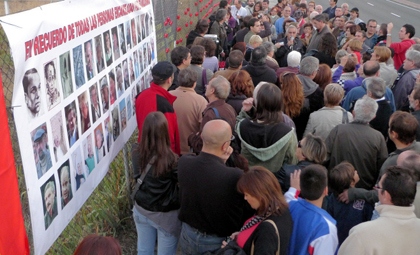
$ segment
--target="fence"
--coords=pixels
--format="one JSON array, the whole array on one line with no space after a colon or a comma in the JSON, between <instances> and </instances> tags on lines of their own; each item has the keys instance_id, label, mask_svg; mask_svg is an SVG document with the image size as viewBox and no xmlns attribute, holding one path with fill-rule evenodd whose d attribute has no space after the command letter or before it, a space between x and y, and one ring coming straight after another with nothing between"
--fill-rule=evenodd
<instances>
[{"instance_id":1,"label":"fence","mask_svg":"<svg viewBox=\"0 0 420 255\"><path fill-rule=\"evenodd\" d=\"M130 183L130 176L126 176L125 168L131 169L130 157L131 143L138 137L135 132L128 142L109 167L109 171L103 180L46 254L73 254L77 245L84 236L93 233L103 234L116 237L123 248L123 254L136 254L137 240L135 226L131 214L131 206L127 187ZM189 31L193 30L198 18L208 18L213 8L217 9L218 1L208 0L189 0L178 2L176 14L173 10L168 10L161 1L173 2L173 0L155 0L153 3L156 20L159 16L160 20L166 21L170 15L172 23L161 26L164 22L156 24L158 51L158 60L169 60L170 51L176 45L185 45L186 37ZM14 66L11 58L9 44L3 28L0 28L0 69L2 73L5 99L8 110L9 126L18 175L22 209L25 221L25 225L31 247L31 253L33 253L32 236L28 201L17 136L13 119L12 97L14 82ZM27 10L56 1L25 1L16 0L7 2L10 14ZM0 15L6 15L5 5L2 3L0 7ZM165 35L167 32L171 36Z\"/></svg>"}]
</instances>

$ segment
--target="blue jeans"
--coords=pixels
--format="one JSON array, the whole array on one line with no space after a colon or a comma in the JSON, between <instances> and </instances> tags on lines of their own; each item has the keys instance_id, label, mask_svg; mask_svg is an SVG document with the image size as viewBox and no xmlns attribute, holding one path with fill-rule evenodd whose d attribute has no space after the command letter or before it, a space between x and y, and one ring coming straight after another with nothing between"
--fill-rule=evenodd
<instances>
[{"instance_id":1,"label":"blue jeans","mask_svg":"<svg viewBox=\"0 0 420 255\"><path fill-rule=\"evenodd\" d=\"M222 242L225 238L223 237L219 237L215 235L210 235L200 232L196 229L183 222L182 224L182 228L181 232L180 241L181 254L186 255L196 255L201 254L207 251L213 251L221 248Z\"/></svg>"},{"instance_id":2,"label":"blue jeans","mask_svg":"<svg viewBox=\"0 0 420 255\"><path fill-rule=\"evenodd\" d=\"M178 238L170 234L136 210L137 209L133 208L133 215L136 226L138 237L137 245L138 255L153 255L154 253L156 241L156 235L158 239L158 255L175 255L177 250Z\"/></svg>"}]
</instances>

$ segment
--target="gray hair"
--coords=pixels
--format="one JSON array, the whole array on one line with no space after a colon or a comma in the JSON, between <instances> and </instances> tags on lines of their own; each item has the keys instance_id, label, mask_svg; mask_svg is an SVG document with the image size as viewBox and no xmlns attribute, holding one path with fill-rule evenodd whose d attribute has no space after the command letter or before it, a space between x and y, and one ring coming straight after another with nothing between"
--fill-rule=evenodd
<instances>
[{"instance_id":1,"label":"gray hair","mask_svg":"<svg viewBox=\"0 0 420 255\"><path fill-rule=\"evenodd\" d=\"M335 59L338 65L339 64L341 63L341 58L347 55L348 55L348 54L346 50L341 49L339 50L338 50L335 56Z\"/></svg>"},{"instance_id":2,"label":"gray hair","mask_svg":"<svg viewBox=\"0 0 420 255\"><path fill-rule=\"evenodd\" d=\"M314 11L309 15L309 19L312 20L313 20L314 17L320 14L316 11Z\"/></svg>"},{"instance_id":3,"label":"gray hair","mask_svg":"<svg viewBox=\"0 0 420 255\"><path fill-rule=\"evenodd\" d=\"M287 56L287 63L289 67L299 67L299 65L301 61L301 53L297 51L293 50Z\"/></svg>"},{"instance_id":4,"label":"gray hair","mask_svg":"<svg viewBox=\"0 0 420 255\"><path fill-rule=\"evenodd\" d=\"M408 59L414 62L414 65L417 67L415 68L420 68L420 51L412 50L408 50L405 55L406 57L406 59Z\"/></svg>"},{"instance_id":5,"label":"gray hair","mask_svg":"<svg viewBox=\"0 0 420 255\"><path fill-rule=\"evenodd\" d=\"M373 98L375 99L379 99L383 97L385 95L386 91L386 86L385 82L382 78L378 77L370 77L365 79L365 83L366 85L367 91L371 92Z\"/></svg>"},{"instance_id":6,"label":"gray hair","mask_svg":"<svg viewBox=\"0 0 420 255\"><path fill-rule=\"evenodd\" d=\"M412 50L420 51L420 44L416 42L416 44L414 44L409 48ZM416 40L413 38L415 37L411 38L412 40Z\"/></svg>"},{"instance_id":7,"label":"gray hair","mask_svg":"<svg viewBox=\"0 0 420 255\"><path fill-rule=\"evenodd\" d=\"M209 85L210 86L214 88L214 95L219 99L223 99L223 100L227 99L231 89L230 82L224 77L219 75L214 78L210 80Z\"/></svg>"},{"instance_id":8,"label":"gray hair","mask_svg":"<svg viewBox=\"0 0 420 255\"><path fill-rule=\"evenodd\" d=\"M267 52L267 54L271 52L274 52L275 51L275 47L273 43L268 41L264 42L263 42L261 46L265 48Z\"/></svg>"},{"instance_id":9,"label":"gray hair","mask_svg":"<svg viewBox=\"0 0 420 255\"><path fill-rule=\"evenodd\" d=\"M46 185L44 189L44 195L45 193L48 189L52 189L52 192L55 193L55 185L54 181L49 181Z\"/></svg>"},{"instance_id":10,"label":"gray hair","mask_svg":"<svg viewBox=\"0 0 420 255\"><path fill-rule=\"evenodd\" d=\"M220 9L216 12L215 19L218 23L219 22L222 20L223 20L227 13L227 10L225 9Z\"/></svg>"},{"instance_id":11,"label":"gray hair","mask_svg":"<svg viewBox=\"0 0 420 255\"><path fill-rule=\"evenodd\" d=\"M286 34L290 33L289 32L289 29L293 28L297 30L298 31L297 27L296 26L291 24L291 25L288 26L286 30Z\"/></svg>"},{"instance_id":12,"label":"gray hair","mask_svg":"<svg viewBox=\"0 0 420 255\"><path fill-rule=\"evenodd\" d=\"M198 77L197 73L191 68L189 67L180 71L178 75L178 82L179 86L183 87L187 87L189 88L193 87L195 82L197 81Z\"/></svg>"},{"instance_id":13,"label":"gray hair","mask_svg":"<svg viewBox=\"0 0 420 255\"><path fill-rule=\"evenodd\" d=\"M61 167L60 177L61 181L63 179L63 175L66 174L67 174L68 178L70 178L69 167L68 165L65 165Z\"/></svg>"},{"instance_id":14,"label":"gray hair","mask_svg":"<svg viewBox=\"0 0 420 255\"><path fill-rule=\"evenodd\" d=\"M300 64L300 71L299 69L300 74L308 76L312 75L314 72L318 70L319 66L319 61L317 58L310 56L308 56L303 59Z\"/></svg>"},{"instance_id":15,"label":"gray hair","mask_svg":"<svg viewBox=\"0 0 420 255\"><path fill-rule=\"evenodd\" d=\"M377 110L378 106L377 102L373 99L365 95L360 99L356 101L354 109L354 121L366 124L370 122L376 115Z\"/></svg>"}]
</instances>

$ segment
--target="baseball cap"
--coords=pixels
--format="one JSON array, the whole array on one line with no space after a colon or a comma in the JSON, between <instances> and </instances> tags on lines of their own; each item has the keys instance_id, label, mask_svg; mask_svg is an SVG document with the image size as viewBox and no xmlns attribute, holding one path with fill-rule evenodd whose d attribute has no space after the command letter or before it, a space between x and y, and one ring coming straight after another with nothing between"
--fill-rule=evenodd
<instances>
[{"instance_id":1,"label":"baseball cap","mask_svg":"<svg viewBox=\"0 0 420 255\"><path fill-rule=\"evenodd\" d=\"M33 138L33 141L37 141L39 139L45 134L45 130L43 128L39 128L36 132Z\"/></svg>"},{"instance_id":2,"label":"baseball cap","mask_svg":"<svg viewBox=\"0 0 420 255\"><path fill-rule=\"evenodd\" d=\"M165 80L172 76L172 74L176 71L176 67L171 63L168 61L160 61L162 62L158 62L152 69L152 75L154 79L157 78L158 78L161 80Z\"/></svg>"},{"instance_id":3,"label":"baseball cap","mask_svg":"<svg viewBox=\"0 0 420 255\"><path fill-rule=\"evenodd\" d=\"M350 12L354 12L359 13L359 9L357 7L353 7L355 8L352 8Z\"/></svg>"}]
</instances>

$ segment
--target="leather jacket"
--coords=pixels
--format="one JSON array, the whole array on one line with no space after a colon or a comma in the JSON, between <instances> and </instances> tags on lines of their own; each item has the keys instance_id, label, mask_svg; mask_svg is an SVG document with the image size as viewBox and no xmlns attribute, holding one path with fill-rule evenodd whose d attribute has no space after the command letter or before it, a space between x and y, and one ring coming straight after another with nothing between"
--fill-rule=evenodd
<instances>
[{"instance_id":1,"label":"leather jacket","mask_svg":"<svg viewBox=\"0 0 420 255\"><path fill-rule=\"evenodd\" d=\"M179 192L177 170L177 163L172 166L172 170L163 176L156 177L153 174L154 165L150 169L150 170L145 177L142 184L138 190L135 195L135 200L138 205L145 209L149 211L158 212L167 212L173 210L179 209L180 205L179 200Z\"/></svg>"}]
</instances>

